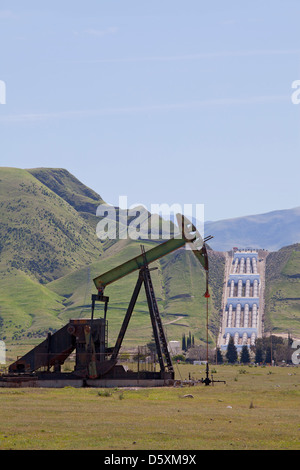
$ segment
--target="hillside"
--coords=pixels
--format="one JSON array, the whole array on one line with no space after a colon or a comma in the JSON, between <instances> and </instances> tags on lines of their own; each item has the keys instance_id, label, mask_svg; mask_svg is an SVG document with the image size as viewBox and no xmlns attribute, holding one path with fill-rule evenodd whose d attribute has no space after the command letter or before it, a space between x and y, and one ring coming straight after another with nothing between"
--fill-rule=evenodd
<instances>
[{"instance_id":1,"label":"hillside","mask_svg":"<svg viewBox=\"0 0 300 470\"><path fill-rule=\"evenodd\" d=\"M265 249L269 251L276 251L285 246L291 245L300 242L300 206L293 209L274 211L268 213L235 218L205 223L205 234L213 234L214 238L210 243L213 249L219 251L227 251L231 250L233 246L244 248L249 247Z\"/></svg>"},{"instance_id":2,"label":"hillside","mask_svg":"<svg viewBox=\"0 0 300 470\"><path fill-rule=\"evenodd\" d=\"M38 342L50 331L63 326L70 317L85 317L90 315L90 294L95 292L92 278L140 253L140 241L128 240L101 242L96 235L96 226L99 219L95 214L97 206L103 202L102 198L81 183L64 169L39 169L23 170L12 168L0 168L0 204L1 218L0 241L1 252L0 265L0 339L20 347ZM153 272L153 281L168 339L180 339L183 332L193 331L197 339L204 339L205 308L203 295L205 288L204 271L192 253L182 249L164 258L156 263L157 270ZM113 342L119 330L136 281L136 273L107 288L107 293L110 297L109 308L109 340ZM128 344L143 344L151 338L151 324L142 292L126 337ZM222 263L216 267L222 254L217 256L211 251L212 269L210 309L212 328L220 291L217 279L222 277ZM147 250L156 242L142 241Z\"/></svg>"},{"instance_id":3,"label":"hillside","mask_svg":"<svg viewBox=\"0 0 300 470\"><path fill-rule=\"evenodd\" d=\"M95 213L96 209L103 201L102 197L85 186L64 169L39 169L23 170L12 168L0 168L0 179L0 337L19 351L39 342L49 331L58 329L71 318L90 316L90 295L95 292L92 278L139 254L141 242L148 249L155 245L158 241L124 239L102 242L96 237L96 226L99 220ZM202 267L190 251L181 249L157 261L152 276L156 295L168 339L181 340L182 334L191 331L197 341L204 341L206 321L205 278ZM299 299L300 257L299 244L295 244L270 253L267 258L265 327L276 333L290 331L292 335L300 335L300 303ZM106 293L110 298L108 311L109 331L109 343L113 344L122 322L136 281L137 272L106 288ZM209 249L210 274L209 324L210 340L213 345L219 326L219 311L221 304L225 258L223 252ZM151 339L152 333L144 292L142 291L137 303L125 340L125 346L144 344ZM218 238L222 240L229 236L229 232L221 233L212 229L209 233L215 236L210 242L212 246ZM238 245L238 232L231 235L230 245ZM274 214L275 228L268 230L276 232L279 217ZM296 209L290 217L291 221L297 214ZM146 224L149 216L145 214L143 219ZM100 305L95 315L101 315Z\"/></svg>"},{"instance_id":4,"label":"hillside","mask_svg":"<svg viewBox=\"0 0 300 470\"><path fill-rule=\"evenodd\" d=\"M276 252L270 253L267 258L266 269L266 291L265 296L266 300L265 319L265 331L271 331L275 334L280 333L290 334L294 337L300 337L300 243L285 247Z\"/></svg>"},{"instance_id":5,"label":"hillside","mask_svg":"<svg viewBox=\"0 0 300 470\"><path fill-rule=\"evenodd\" d=\"M27 338L44 336L49 329L55 329L62 326L58 316L66 301L49 290L46 286L49 282L94 261L103 253L102 243L95 236L95 231L78 213L71 205L43 184L27 171L13 168L0 168L0 214L1 218L0 231L0 323L2 339L15 339L23 335Z\"/></svg>"},{"instance_id":6,"label":"hillside","mask_svg":"<svg viewBox=\"0 0 300 470\"><path fill-rule=\"evenodd\" d=\"M101 196L91 189L87 187L65 169L57 168L37 168L26 170L31 174L41 183L66 202L77 211L78 215L86 221L91 226L94 232L99 219L96 216L96 211L99 204L105 204Z\"/></svg>"},{"instance_id":7,"label":"hillside","mask_svg":"<svg viewBox=\"0 0 300 470\"><path fill-rule=\"evenodd\" d=\"M69 203L46 186L25 170L9 168L1 168L1 175L0 207L1 215L0 240L1 257L0 268L2 273L8 272L12 269L20 270L42 283L46 283L63 275L70 271L94 261L102 251L101 242L95 236L95 231L91 227Z\"/></svg>"},{"instance_id":8,"label":"hillside","mask_svg":"<svg viewBox=\"0 0 300 470\"><path fill-rule=\"evenodd\" d=\"M26 170L38 180L71 205L78 212L83 214L86 213L90 213L95 214L97 206L104 202L100 195L87 187L65 169L57 168L35 168Z\"/></svg>"}]
</instances>

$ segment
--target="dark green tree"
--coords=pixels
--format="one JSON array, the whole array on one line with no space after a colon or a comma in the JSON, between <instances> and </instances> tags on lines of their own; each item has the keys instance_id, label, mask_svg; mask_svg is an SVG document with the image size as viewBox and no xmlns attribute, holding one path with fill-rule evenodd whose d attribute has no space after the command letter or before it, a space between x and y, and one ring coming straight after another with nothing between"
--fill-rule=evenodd
<instances>
[{"instance_id":1,"label":"dark green tree","mask_svg":"<svg viewBox=\"0 0 300 470\"><path fill-rule=\"evenodd\" d=\"M263 362L263 352L261 347L257 347L256 349L255 356L255 363L259 364Z\"/></svg>"},{"instance_id":2,"label":"dark green tree","mask_svg":"<svg viewBox=\"0 0 300 470\"><path fill-rule=\"evenodd\" d=\"M267 346L266 350L265 363L270 364L271 364L272 360L272 351L271 346Z\"/></svg>"},{"instance_id":3,"label":"dark green tree","mask_svg":"<svg viewBox=\"0 0 300 470\"><path fill-rule=\"evenodd\" d=\"M231 336L229 340L228 346L227 348L226 357L229 363L233 363L232 364L237 362L238 355L237 354L237 349L234 343L234 340L232 336Z\"/></svg>"},{"instance_id":4,"label":"dark green tree","mask_svg":"<svg viewBox=\"0 0 300 470\"><path fill-rule=\"evenodd\" d=\"M189 334L186 341L186 348L189 349L190 349L192 345L191 333L189 330Z\"/></svg>"},{"instance_id":5,"label":"dark green tree","mask_svg":"<svg viewBox=\"0 0 300 470\"><path fill-rule=\"evenodd\" d=\"M186 338L184 332L182 335L182 351L187 351Z\"/></svg>"},{"instance_id":6,"label":"dark green tree","mask_svg":"<svg viewBox=\"0 0 300 470\"><path fill-rule=\"evenodd\" d=\"M219 347L218 347L216 351L216 360L217 364L222 364L223 362L223 356Z\"/></svg>"},{"instance_id":7,"label":"dark green tree","mask_svg":"<svg viewBox=\"0 0 300 470\"><path fill-rule=\"evenodd\" d=\"M271 363L271 359L273 360L277 358L277 351L279 358L282 354L282 349L288 344L288 340L285 340L281 337L279 337L275 335L270 335L272 336L265 336L262 338L257 338L255 345L256 349L258 348L262 348L263 355L266 363Z\"/></svg>"},{"instance_id":8,"label":"dark green tree","mask_svg":"<svg viewBox=\"0 0 300 470\"><path fill-rule=\"evenodd\" d=\"M242 348L240 362L243 364L248 364L250 361L250 356L248 347L245 344Z\"/></svg>"}]
</instances>

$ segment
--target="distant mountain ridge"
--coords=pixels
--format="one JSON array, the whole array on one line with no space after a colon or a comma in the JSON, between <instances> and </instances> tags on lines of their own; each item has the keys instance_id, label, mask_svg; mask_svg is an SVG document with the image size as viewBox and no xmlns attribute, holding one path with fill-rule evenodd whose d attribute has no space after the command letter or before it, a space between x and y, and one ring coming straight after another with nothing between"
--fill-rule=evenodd
<instances>
[{"instance_id":1,"label":"distant mountain ridge","mask_svg":"<svg viewBox=\"0 0 300 470\"><path fill-rule=\"evenodd\" d=\"M248 216L221 220L213 222L205 222L205 235L211 234L214 238L209 243L212 249L219 251L229 251L235 246L242 248L248 247L265 249L269 251L276 251L285 246L292 245L300 242L300 206L295 208L283 210L278 210L262 214Z\"/></svg>"}]
</instances>

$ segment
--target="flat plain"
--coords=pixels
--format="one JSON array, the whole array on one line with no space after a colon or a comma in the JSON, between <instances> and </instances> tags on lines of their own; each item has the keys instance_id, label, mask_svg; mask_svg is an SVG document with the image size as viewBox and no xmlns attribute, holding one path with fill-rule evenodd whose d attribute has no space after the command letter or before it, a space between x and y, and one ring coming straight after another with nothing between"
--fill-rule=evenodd
<instances>
[{"instance_id":1,"label":"flat plain","mask_svg":"<svg viewBox=\"0 0 300 470\"><path fill-rule=\"evenodd\" d=\"M0 449L35 450L212 450L300 450L300 367L268 367L216 365L211 367L214 380L226 380L207 386L203 384L153 388L120 388L110 389L65 387L61 389L29 388L0 389ZM182 380L190 378L199 379L205 376L204 366L180 364L176 366L176 377Z\"/></svg>"}]
</instances>

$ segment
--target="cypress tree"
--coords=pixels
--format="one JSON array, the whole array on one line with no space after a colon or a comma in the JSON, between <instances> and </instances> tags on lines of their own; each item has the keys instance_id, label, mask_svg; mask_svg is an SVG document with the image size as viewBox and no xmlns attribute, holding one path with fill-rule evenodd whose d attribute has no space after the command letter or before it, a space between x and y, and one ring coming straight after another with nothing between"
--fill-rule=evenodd
<instances>
[{"instance_id":1,"label":"cypress tree","mask_svg":"<svg viewBox=\"0 0 300 470\"><path fill-rule=\"evenodd\" d=\"M263 354L262 349L261 347L257 347L256 349L255 358L255 363L258 363L259 364L263 362Z\"/></svg>"},{"instance_id":2,"label":"cypress tree","mask_svg":"<svg viewBox=\"0 0 300 470\"><path fill-rule=\"evenodd\" d=\"M182 335L182 351L186 351L187 349L186 344L186 340L184 332Z\"/></svg>"},{"instance_id":3,"label":"cypress tree","mask_svg":"<svg viewBox=\"0 0 300 470\"><path fill-rule=\"evenodd\" d=\"M231 336L229 340L228 346L227 348L226 357L229 363L233 363L237 362L238 355L237 354L237 349L234 343L234 340L232 336Z\"/></svg>"},{"instance_id":4,"label":"cypress tree","mask_svg":"<svg viewBox=\"0 0 300 470\"><path fill-rule=\"evenodd\" d=\"M223 362L223 356L219 347L218 347L216 351L216 360L218 364L222 364Z\"/></svg>"},{"instance_id":5,"label":"cypress tree","mask_svg":"<svg viewBox=\"0 0 300 470\"><path fill-rule=\"evenodd\" d=\"M270 363L270 365L272 361L271 346L267 346L266 351L265 363Z\"/></svg>"},{"instance_id":6,"label":"cypress tree","mask_svg":"<svg viewBox=\"0 0 300 470\"><path fill-rule=\"evenodd\" d=\"M250 356L248 348L245 344L242 348L241 355L240 363L246 364L250 362Z\"/></svg>"},{"instance_id":7,"label":"cypress tree","mask_svg":"<svg viewBox=\"0 0 300 470\"><path fill-rule=\"evenodd\" d=\"M187 349L191 348L191 333L190 331L186 341L186 347Z\"/></svg>"}]
</instances>

